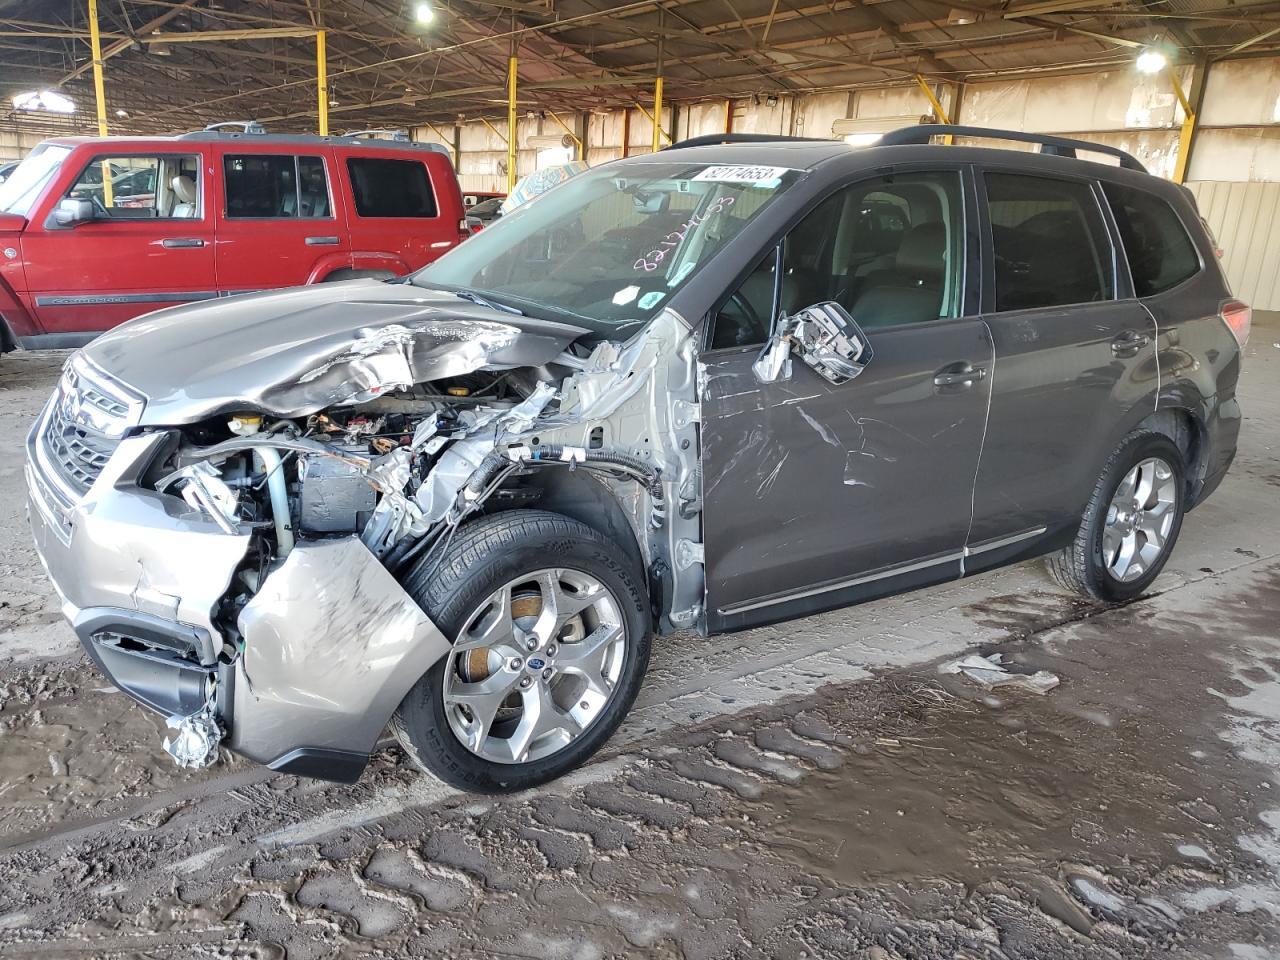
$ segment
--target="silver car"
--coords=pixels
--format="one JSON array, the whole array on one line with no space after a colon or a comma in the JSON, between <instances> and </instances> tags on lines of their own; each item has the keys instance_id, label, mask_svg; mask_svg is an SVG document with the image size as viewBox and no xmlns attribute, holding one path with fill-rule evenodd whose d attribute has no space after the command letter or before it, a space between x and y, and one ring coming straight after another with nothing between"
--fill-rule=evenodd
<instances>
[{"instance_id":1,"label":"silver car","mask_svg":"<svg viewBox=\"0 0 1280 960\"><path fill-rule=\"evenodd\" d=\"M1213 492L1233 459L1240 416L1234 393L1250 310L1231 299L1191 196L1114 149L1041 136L1041 154L928 144L938 132L974 136L990 132L926 126L889 135L877 146L728 135L598 167L516 210L421 272L390 282L359 280L168 308L110 331L74 356L28 439L30 515L40 553L86 650L120 689L169 719L168 751L185 766L213 763L221 745L274 769L342 781L357 779L388 724L413 762L464 790L508 791L542 783L585 761L616 729L641 687L654 632L715 633L783 620L1045 554L1062 582L1100 601L1123 601L1145 591L1168 558L1185 512ZM1114 153L1118 167L1075 158L1076 149Z\"/></svg>"}]
</instances>

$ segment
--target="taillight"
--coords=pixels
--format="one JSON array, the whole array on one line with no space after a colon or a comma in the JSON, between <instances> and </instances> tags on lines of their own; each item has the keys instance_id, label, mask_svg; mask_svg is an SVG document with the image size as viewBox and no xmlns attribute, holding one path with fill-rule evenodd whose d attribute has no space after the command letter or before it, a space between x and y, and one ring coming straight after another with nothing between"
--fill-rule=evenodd
<instances>
[{"instance_id":1,"label":"taillight","mask_svg":"<svg viewBox=\"0 0 1280 960\"><path fill-rule=\"evenodd\" d=\"M1252 319L1252 310L1250 306L1239 301L1230 300L1223 303L1220 309L1220 317L1231 331L1241 348L1245 346L1250 336Z\"/></svg>"}]
</instances>

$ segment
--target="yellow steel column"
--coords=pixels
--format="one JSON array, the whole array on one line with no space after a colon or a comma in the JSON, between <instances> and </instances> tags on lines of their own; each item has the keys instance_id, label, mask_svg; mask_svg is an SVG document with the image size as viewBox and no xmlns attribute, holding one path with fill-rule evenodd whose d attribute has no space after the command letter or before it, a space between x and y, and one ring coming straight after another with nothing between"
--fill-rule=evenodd
<instances>
[{"instance_id":1,"label":"yellow steel column","mask_svg":"<svg viewBox=\"0 0 1280 960\"><path fill-rule=\"evenodd\" d=\"M329 101L327 86L326 30L316 30L316 65L318 108L318 131L321 136L327 136L329 132L329 119L328 115Z\"/></svg>"},{"instance_id":2,"label":"yellow steel column","mask_svg":"<svg viewBox=\"0 0 1280 960\"><path fill-rule=\"evenodd\" d=\"M1177 157L1173 179L1175 183L1182 184L1185 180L1191 156L1191 143L1196 129L1197 115L1185 93L1177 75L1175 66L1170 65L1167 69L1175 93L1184 112L1184 119L1180 132Z\"/></svg>"},{"instance_id":3,"label":"yellow steel column","mask_svg":"<svg viewBox=\"0 0 1280 960\"><path fill-rule=\"evenodd\" d=\"M518 145L517 140L517 74L518 60L513 51L509 59L508 88L508 134L507 138L508 158L508 166L507 177L509 193L514 190L517 180Z\"/></svg>"},{"instance_id":4,"label":"yellow steel column","mask_svg":"<svg viewBox=\"0 0 1280 960\"><path fill-rule=\"evenodd\" d=\"M654 105L652 147L653 152L658 152L661 146L661 138L663 133L661 123L663 104L663 78L660 74L655 80L654 95Z\"/></svg>"},{"instance_id":5,"label":"yellow steel column","mask_svg":"<svg viewBox=\"0 0 1280 960\"><path fill-rule=\"evenodd\" d=\"M91 49L98 129L99 136L108 136L107 112L104 87L102 49L99 28L97 0L89 0L89 21L91 37ZM104 178L104 188L108 189L109 180Z\"/></svg>"}]
</instances>

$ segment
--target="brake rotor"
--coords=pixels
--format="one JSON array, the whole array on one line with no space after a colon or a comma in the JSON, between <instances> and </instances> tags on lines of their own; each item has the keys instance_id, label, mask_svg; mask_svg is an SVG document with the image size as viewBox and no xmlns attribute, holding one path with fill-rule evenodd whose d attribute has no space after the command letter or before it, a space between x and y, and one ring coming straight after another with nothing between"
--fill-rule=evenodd
<instances>
[{"instance_id":1,"label":"brake rotor","mask_svg":"<svg viewBox=\"0 0 1280 960\"><path fill-rule=\"evenodd\" d=\"M470 649L457 661L459 675L467 682L478 682L487 679L501 664L502 657L490 648L484 647ZM531 627L541 613L542 607L542 596L537 590L513 593L511 603L511 615L514 622L526 628ZM522 619L527 623L521 624Z\"/></svg>"}]
</instances>

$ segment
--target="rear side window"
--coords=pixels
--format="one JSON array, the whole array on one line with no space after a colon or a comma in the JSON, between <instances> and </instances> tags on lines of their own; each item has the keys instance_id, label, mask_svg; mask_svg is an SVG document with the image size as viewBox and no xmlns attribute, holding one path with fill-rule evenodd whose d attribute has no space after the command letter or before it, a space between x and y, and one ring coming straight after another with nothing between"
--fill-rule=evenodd
<instances>
[{"instance_id":1,"label":"rear side window","mask_svg":"<svg viewBox=\"0 0 1280 960\"><path fill-rule=\"evenodd\" d=\"M1088 184L1013 174L987 173L985 177L994 248L996 310L1005 311L1095 302L1115 298L1113 251L1095 195Z\"/></svg>"},{"instance_id":2,"label":"rear side window","mask_svg":"<svg viewBox=\"0 0 1280 960\"><path fill-rule=\"evenodd\" d=\"M353 189L356 212L361 218L429 218L438 216L436 201L425 166L419 161L378 158L348 158L347 165Z\"/></svg>"},{"instance_id":3,"label":"rear side window","mask_svg":"<svg viewBox=\"0 0 1280 960\"><path fill-rule=\"evenodd\" d=\"M1176 212L1163 200L1141 191L1112 184L1104 184L1104 192L1112 208L1129 265L1136 295L1142 297L1154 295L1173 287L1196 274L1202 264L1192 241Z\"/></svg>"},{"instance_id":4,"label":"rear side window","mask_svg":"<svg viewBox=\"0 0 1280 960\"><path fill-rule=\"evenodd\" d=\"M226 214L228 218L325 218L331 216L328 183L323 158L311 156L248 154L224 156L224 168L226 192Z\"/></svg>"}]
</instances>

